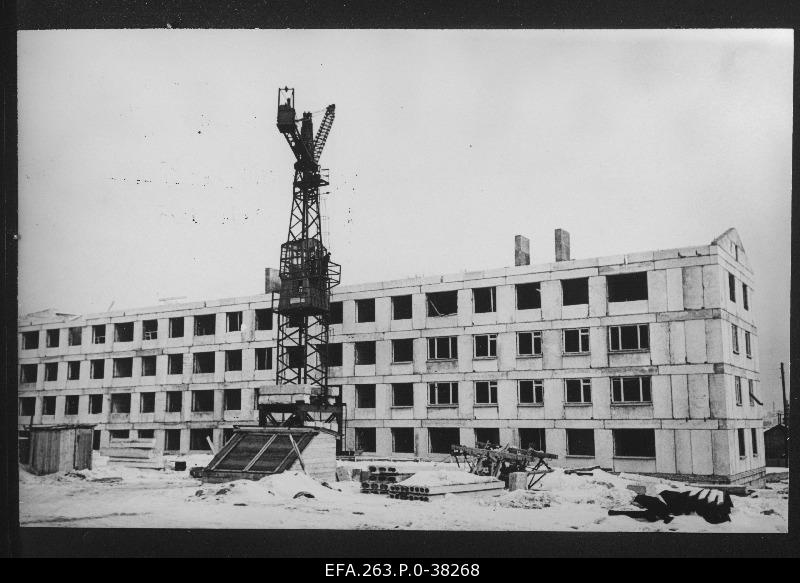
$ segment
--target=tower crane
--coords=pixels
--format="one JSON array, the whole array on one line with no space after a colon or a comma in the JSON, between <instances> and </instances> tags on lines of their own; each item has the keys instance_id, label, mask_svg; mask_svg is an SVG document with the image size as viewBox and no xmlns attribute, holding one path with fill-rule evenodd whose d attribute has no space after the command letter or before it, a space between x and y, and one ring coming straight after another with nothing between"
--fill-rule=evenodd
<instances>
[{"instance_id":1,"label":"tower crane","mask_svg":"<svg viewBox=\"0 0 800 583\"><path fill-rule=\"evenodd\" d=\"M278 90L277 128L286 140L295 157L292 201L287 241L281 245L280 272L280 290L276 311L278 316L277 357L277 393L290 394L294 386L308 398L289 403L271 401L268 387L258 395L259 426L275 425L292 426L313 425L335 431L339 438L339 449L342 448L345 417L341 394L334 394L328 383L327 353L329 337L330 290L340 282L341 266L333 261L323 242L320 209L320 189L329 185L327 171L320 168L319 161L335 117L335 105L328 105L315 137L313 130L312 114L305 111L300 119L296 118L294 89L286 87Z\"/></svg>"}]
</instances>

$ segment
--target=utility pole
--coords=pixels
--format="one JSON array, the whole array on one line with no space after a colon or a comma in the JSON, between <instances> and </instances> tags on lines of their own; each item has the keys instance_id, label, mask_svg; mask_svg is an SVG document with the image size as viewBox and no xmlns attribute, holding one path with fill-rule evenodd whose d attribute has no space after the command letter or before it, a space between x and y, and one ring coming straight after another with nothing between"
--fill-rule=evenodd
<instances>
[{"instance_id":1,"label":"utility pole","mask_svg":"<svg viewBox=\"0 0 800 583\"><path fill-rule=\"evenodd\" d=\"M783 407L783 424L788 427L788 405L786 393L785 380L784 362L780 362L780 367L782 387Z\"/></svg>"},{"instance_id":2,"label":"utility pole","mask_svg":"<svg viewBox=\"0 0 800 583\"><path fill-rule=\"evenodd\" d=\"M780 365L782 388L784 418L783 422L785 429L785 458L788 467L789 453L789 435L788 404L786 395L785 378L784 364L782 361Z\"/></svg>"}]
</instances>

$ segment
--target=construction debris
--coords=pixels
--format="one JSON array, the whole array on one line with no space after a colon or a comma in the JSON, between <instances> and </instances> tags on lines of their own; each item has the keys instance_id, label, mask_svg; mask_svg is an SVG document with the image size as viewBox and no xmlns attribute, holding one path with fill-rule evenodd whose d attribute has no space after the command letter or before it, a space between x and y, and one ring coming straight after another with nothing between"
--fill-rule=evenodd
<instances>
[{"instance_id":1,"label":"construction debris","mask_svg":"<svg viewBox=\"0 0 800 583\"><path fill-rule=\"evenodd\" d=\"M125 440L114 440L108 446L101 449L100 453L108 456L108 464L113 465L117 464L133 468L162 470L164 466L160 454L155 448L155 439L127 439Z\"/></svg>"},{"instance_id":2,"label":"construction debris","mask_svg":"<svg viewBox=\"0 0 800 583\"><path fill-rule=\"evenodd\" d=\"M733 505L729 493L718 489L713 490L687 487L686 489L664 489L656 496L650 496L642 493L638 494L633 500L634 507L620 507L608 510L610 516L621 515L644 519L651 522L662 520L666 523L672 521L674 516L696 513L711 524L719 524L730 520L730 512ZM637 491L629 486L631 490Z\"/></svg>"}]
</instances>

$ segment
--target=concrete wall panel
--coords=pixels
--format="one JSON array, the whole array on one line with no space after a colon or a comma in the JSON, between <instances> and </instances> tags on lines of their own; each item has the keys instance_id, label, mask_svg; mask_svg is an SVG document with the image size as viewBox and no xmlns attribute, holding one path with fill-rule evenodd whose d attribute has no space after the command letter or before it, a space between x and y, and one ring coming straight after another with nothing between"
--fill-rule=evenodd
<instances>
[{"instance_id":1,"label":"concrete wall panel","mask_svg":"<svg viewBox=\"0 0 800 583\"><path fill-rule=\"evenodd\" d=\"M689 410L689 417L695 419L704 419L710 417L710 407L709 390L708 375L704 374L693 374L688 376Z\"/></svg>"},{"instance_id":2,"label":"concrete wall panel","mask_svg":"<svg viewBox=\"0 0 800 583\"><path fill-rule=\"evenodd\" d=\"M683 267L683 299L684 309L699 309L703 308L703 291L702 266Z\"/></svg>"}]
</instances>

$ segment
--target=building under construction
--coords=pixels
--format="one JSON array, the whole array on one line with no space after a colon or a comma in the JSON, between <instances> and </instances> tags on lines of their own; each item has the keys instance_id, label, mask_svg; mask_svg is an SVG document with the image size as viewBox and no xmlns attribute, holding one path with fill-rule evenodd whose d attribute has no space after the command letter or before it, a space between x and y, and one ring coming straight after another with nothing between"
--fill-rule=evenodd
<instances>
[{"instance_id":1,"label":"building under construction","mask_svg":"<svg viewBox=\"0 0 800 583\"><path fill-rule=\"evenodd\" d=\"M554 465L593 466L706 481L756 483L764 479L763 411L759 397L757 333L753 316L753 274L739 235L732 228L705 245L600 258L571 259L567 232L556 231L555 262L531 264L527 239L516 237L514 267L336 287L327 310L329 337L313 340L315 353L326 360L330 399L341 396L345 442L339 447L369 457L432 458L449 456L451 444L498 443L541 449L559 455ZM19 424L94 423L94 448L104 449L116 439L153 439L159 451L178 452L209 450L209 440L218 447L231 437L235 425L258 425L258 391L278 384L281 284L277 271L268 269L264 294L78 316L46 312L24 316L19 323Z\"/></svg>"}]
</instances>

